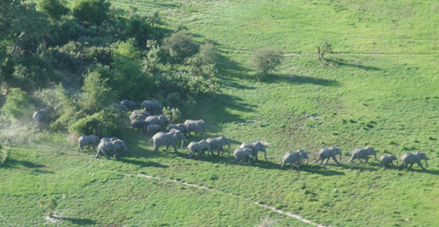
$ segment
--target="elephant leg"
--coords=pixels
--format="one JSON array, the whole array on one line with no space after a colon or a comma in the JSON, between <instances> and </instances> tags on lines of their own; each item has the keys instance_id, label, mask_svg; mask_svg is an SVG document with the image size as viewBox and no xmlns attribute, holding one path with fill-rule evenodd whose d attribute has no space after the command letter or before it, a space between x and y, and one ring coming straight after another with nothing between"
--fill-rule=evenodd
<instances>
[{"instance_id":1,"label":"elephant leg","mask_svg":"<svg viewBox=\"0 0 439 227\"><path fill-rule=\"evenodd\" d=\"M337 160L335 156L336 155L332 156L332 158L339 166L340 164ZM329 159L329 158L328 157L328 159Z\"/></svg>"},{"instance_id":2,"label":"elephant leg","mask_svg":"<svg viewBox=\"0 0 439 227\"><path fill-rule=\"evenodd\" d=\"M411 169L414 163L411 163L408 169Z\"/></svg>"},{"instance_id":3,"label":"elephant leg","mask_svg":"<svg viewBox=\"0 0 439 227\"><path fill-rule=\"evenodd\" d=\"M80 152L81 147L80 144L77 150L77 152Z\"/></svg>"},{"instance_id":4,"label":"elephant leg","mask_svg":"<svg viewBox=\"0 0 439 227\"><path fill-rule=\"evenodd\" d=\"M173 144L174 152L175 153L177 153L177 151L175 143Z\"/></svg>"},{"instance_id":5,"label":"elephant leg","mask_svg":"<svg viewBox=\"0 0 439 227\"><path fill-rule=\"evenodd\" d=\"M425 169L422 165L420 161L417 161L418 166L420 166L424 171Z\"/></svg>"},{"instance_id":6,"label":"elephant leg","mask_svg":"<svg viewBox=\"0 0 439 227\"><path fill-rule=\"evenodd\" d=\"M162 151L167 151L169 147L169 144L167 144L165 149Z\"/></svg>"},{"instance_id":7,"label":"elephant leg","mask_svg":"<svg viewBox=\"0 0 439 227\"><path fill-rule=\"evenodd\" d=\"M328 162L330 158L331 157L328 157L325 162L324 164L326 165Z\"/></svg>"},{"instance_id":8,"label":"elephant leg","mask_svg":"<svg viewBox=\"0 0 439 227\"><path fill-rule=\"evenodd\" d=\"M365 158L365 163L369 162L368 161L368 157Z\"/></svg>"}]
</instances>

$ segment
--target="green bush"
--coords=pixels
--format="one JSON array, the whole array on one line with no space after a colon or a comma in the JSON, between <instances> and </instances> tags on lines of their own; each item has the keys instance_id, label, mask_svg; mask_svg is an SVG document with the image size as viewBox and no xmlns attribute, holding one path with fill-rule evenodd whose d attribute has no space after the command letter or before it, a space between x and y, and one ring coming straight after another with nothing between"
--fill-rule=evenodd
<instances>
[{"instance_id":1,"label":"green bush","mask_svg":"<svg viewBox=\"0 0 439 227\"><path fill-rule=\"evenodd\" d=\"M51 21L56 21L60 19L63 16L69 13L69 8L68 8L59 0L41 0L38 5L40 10L48 14Z\"/></svg>"},{"instance_id":2,"label":"green bush","mask_svg":"<svg viewBox=\"0 0 439 227\"><path fill-rule=\"evenodd\" d=\"M82 89L84 93L82 97L79 101L81 106L87 113L92 114L100 111L110 106L116 101L117 96L115 92L106 84L106 80L102 79L100 74L95 71L91 72L84 76L84 83Z\"/></svg>"},{"instance_id":3,"label":"green bush","mask_svg":"<svg viewBox=\"0 0 439 227\"><path fill-rule=\"evenodd\" d=\"M181 113L180 109L176 108L166 107L164 107L162 111L165 116L169 119L170 123L174 123L179 122L179 121L181 117Z\"/></svg>"},{"instance_id":4,"label":"green bush","mask_svg":"<svg viewBox=\"0 0 439 227\"><path fill-rule=\"evenodd\" d=\"M185 59L193 56L197 53L199 48L198 44L196 44L191 35L184 32L179 32L171 35L171 36L164 39L162 49L167 53L169 62L178 63L182 63Z\"/></svg>"},{"instance_id":5,"label":"green bush","mask_svg":"<svg viewBox=\"0 0 439 227\"><path fill-rule=\"evenodd\" d=\"M119 121L116 115L113 108L108 108L89 116L80 119L70 126L68 130L71 133L75 133L78 135L97 135L101 137L110 136L117 134L119 127Z\"/></svg>"},{"instance_id":6,"label":"green bush","mask_svg":"<svg viewBox=\"0 0 439 227\"><path fill-rule=\"evenodd\" d=\"M73 13L73 17L77 20L84 22L100 25L103 22L109 18L109 14L111 3L110 3L105 0L76 0L74 3L72 11Z\"/></svg>"},{"instance_id":7,"label":"green bush","mask_svg":"<svg viewBox=\"0 0 439 227\"><path fill-rule=\"evenodd\" d=\"M269 48L263 48L255 51L252 56L251 63L256 69L261 71L263 75L266 75L270 70L274 70L276 66L280 65L283 58L283 55L281 51Z\"/></svg>"},{"instance_id":8,"label":"green bush","mask_svg":"<svg viewBox=\"0 0 439 227\"><path fill-rule=\"evenodd\" d=\"M27 93L18 88L11 88L10 92L9 93L6 97L6 99L5 103L2 108L6 115L10 116L16 119L22 118L25 112L29 105L28 100L29 102L29 97Z\"/></svg>"}]
</instances>

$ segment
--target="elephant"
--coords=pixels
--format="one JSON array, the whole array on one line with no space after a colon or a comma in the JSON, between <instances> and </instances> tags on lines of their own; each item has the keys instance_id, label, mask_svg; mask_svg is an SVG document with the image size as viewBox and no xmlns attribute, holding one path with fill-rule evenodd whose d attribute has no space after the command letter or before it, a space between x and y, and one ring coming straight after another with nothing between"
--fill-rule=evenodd
<instances>
[{"instance_id":1,"label":"elephant","mask_svg":"<svg viewBox=\"0 0 439 227\"><path fill-rule=\"evenodd\" d=\"M389 168L391 164L393 167L393 161L397 161L397 160L396 156L392 155L382 155L380 158L380 163L381 161L380 165L382 166L386 166L384 167Z\"/></svg>"},{"instance_id":2,"label":"elephant","mask_svg":"<svg viewBox=\"0 0 439 227\"><path fill-rule=\"evenodd\" d=\"M424 170L425 170L420 161L422 159L426 160L425 161L426 167L428 167L427 159L426 154L420 151L416 151L415 153L406 153L399 159L403 162L402 163L399 168L401 169L405 167L409 168L410 170L415 162ZM409 167L407 166L410 165Z\"/></svg>"},{"instance_id":3,"label":"elephant","mask_svg":"<svg viewBox=\"0 0 439 227\"><path fill-rule=\"evenodd\" d=\"M131 121L138 119L139 120L145 120L148 116L152 115L150 113L144 110L135 110L131 113L130 118Z\"/></svg>"},{"instance_id":4,"label":"elephant","mask_svg":"<svg viewBox=\"0 0 439 227\"><path fill-rule=\"evenodd\" d=\"M128 111L128 108L124 105L120 103L113 103L112 106L115 107L117 113L120 114L124 113Z\"/></svg>"},{"instance_id":5,"label":"elephant","mask_svg":"<svg viewBox=\"0 0 439 227\"><path fill-rule=\"evenodd\" d=\"M127 151L127 147L124 141L114 137L108 138L109 137L106 137L102 138L98 146L97 153L95 158L98 158L99 154L99 153L103 153L108 160L108 156L107 154L113 153L116 160L119 155L118 152L119 150L125 152Z\"/></svg>"},{"instance_id":6,"label":"elephant","mask_svg":"<svg viewBox=\"0 0 439 227\"><path fill-rule=\"evenodd\" d=\"M169 124L169 120L166 116L161 114L162 115L157 115L157 116L159 119L161 125L165 125Z\"/></svg>"},{"instance_id":7,"label":"elephant","mask_svg":"<svg viewBox=\"0 0 439 227\"><path fill-rule=\"evenodd\" d=\"M152 133L153 134L162 130L162 127L159 125L147 125L147 129L148 133Z\"/></svg>"},{"instance_id":8,"label":"elephant","mask_svg":"<svg viewBox=\"0 0 439 227\"><path fill-rule=\"evenodd\" d=\"M149 123L144 120L140 120L134 119L136 120L132 120L131 124L133 128L133 130L137 128L140 132L140 130L145 131L149 125L147 124Z\"/></svg>"},{"instance_id":9,"label":"elephant","mask_svg":"<svg viewBox=\"0 0 439 227\"><path fill-rule=\"evenodd\" d=\"M230 150L231 140L228 138L224 136L221 136L217 137L211 137L205 140L209 143L211 147L211 153L213 156L213 150L216 149L218 150L218 156L220 155L220 151L222 155L224 152L222 148L225 145L229 146L228 147L228 153L230 156Z\"/></svg>"},{"instance_id":10,"label":"elephant","mask_svg":"<svg viewBox=\"0 0 439 227\"><path fill-rule=\"evenodd\" d=\"M371 147L367 147L363 148L355 148L352 152L352 154L351 159L347 162L350 163L354 159L358 159L361 164L361 159L365 159L365 163L367 163L369 158L369 155L374 155L376 161L378 161L376 157L376 153L374 149Z\"/></svg>"},{"instance_id":11,"label":"elephant","mask_svg":"<svg viewBox=\"0 0 439 227\"><path fill-rule=\"evenodd\" d=\"M211 147L209 143L206 142L206 140L202 140L198 142L191 142L188 146L188 150L189 148L190 153L188 158L191 158L196 152L197 154L196 158L197 158L201 155L204 155L205 157L205 150L211 151Z\"/></svg>"},{"instance_id":12,"label":"elephant","mask_svg":"<svg viewBox=\"0 0 439 227\"><path fill-rule=\"evenodd\" d=\"M180 150L182 148L185 140L186 140L183 134L180 130L172 129L171 131L166 133L164 132L159 132L154 135L149 142L153 141L154 145L154 151L152 152L156 153L157 152L159 147L163 145L167 148L163 150L166 151L171 144L174 148L174 152L177 153L176 145L176 141L177 139L181 139L181 146Z\"/></svg>"},{"instance_id":13,"label":"elephant","mask_svg":"<svg viewBox=\"0 0 439 227\"><path fill-rule=\"evenodd\" d=\"M178 123L180 124L170 124L167 126L167 130L170 131L172 129L177 129L181 131L182 131L185 136L189 133L190 133L190 132L187 127L182 123Z\"/></svg>"},{"instance_id":14,"label":"elephant","mask_svg":"<svg viewBox=\"0 0 439 227\"><path fill-rule=\"evenodd\" d=\"M34 112L33 116L32 117L35 122L37 122L40 127L44 125L45 124L49 123L49 122L51 118L51 109L49 107L45 107L40 110L41 111Z\"/></svg>"},{"instance_id":15,"label":"elephant","mask_svg":"<svg viewBox=\"0 0 439 227\"><path fill-rule=\"evenodd\" d=\"M190 132L191 132L195 131L195 135L200 134L201 136L203 132L207 131L207 127L205 122L204 121L200 119L201 120L186 120L184 123L184 124L188 129L189 130L189 135L191 135Z\"/></svg>"},{"instance_id":16,"label":"elephant","mask_svg":"<svg viewBox=\"0 0 439 227\"><path fill-rule=\"evenodd\" d=\"M244 148L238 147L238 148L234 150L234 153L235 159L231 162L236 163L237 161L241 161L238 163L241 164L244 159L248 159L247 160L251 166L253 162L253 158L251 157L254 153L252 149L248 148Z\"/></svg>"},{"instance_id":17,"label":"elephant","mask_svg":"<svg viewBox=\"0 0 439 227\"><path fill-rule=\"evenodd\" d=\"M149 125L154 125L159 124L161 123L160 118L159 116L150 116L146 117L145 121L148 122Z\"/></svg>"},{"instance_id":18,"label":"elephant","mask_svg":"<svg viewBox=\"0 0 439 227\"><path fill-rule=\"evenodd\" d=\"M144 109L152 114L158 114L162 112L163 105L161 103L153 101L148 100L144 100L141 104L142 108L144 108Z\"/></svg>"},{"instance_id":19,"label":"elephant","mask_svg":"<svg viewBox=\"0 0 439 227\"><path fill-rule=\"evenodd\" d=\"M302 150L298 150L293 152L291 151L285 154L282 158L283 159L281 163L280 169L282 169L286 163L289 163L291 168L293 168L293 163L296 162L297 168L298 169L299 169L301 165L301 161L304 159L307 159L307 165L309 161L309 158L308 153Z\"/></svg>"},{"instance_id":20,"label":"elephant","mask_svg":"<svg viewBox=\"0 0 439 227\"><path fill-rule=\"evenodd\" d=\"M342 154L340 148L333 146L332 146L328 148L323 148L318 151L317 154L318 159L314 162L316 163L319 161L321 161L320 165L324 163L323 162L326 158L326 162L323 164L328 164L327 163L331 157L339 166L341 164L336 160L336 155L340 155L340 162L342 158Z\"/></svg>"},{"instance_id":21,"label":"elephant","mask_svg":"<svg viewBox=\"0 0 439 227\"><path fill-rule=\"evenodd\" d=\"M252 155L255 159L255 161L258 161L258 157L257 155L258 151L262 151L264 154L266 161L268 161L266 151L266 144L267 146L269 145L264 142L258 141L254 142L245 142L240 145L239 148L249 148L251 149L253 153Z\"/></svg>"},{"instance_id":22,"label":"elephant","mask_svg":"<svg viewBox=\"0 0 439 227\"><path fill-rule=\"evenodd\" d=\"M132 109L136 107L136 103L133 101L125 99L123 99L120 103L124 105L129 109Z\"/></svg>"},{"instance_id":23,"label":"elephant","mask_svg":"<svg viewBox=\"0 0 439 227\"><path fill-rule=\"evenodd\" d=\"M100 141L100 137L99 137L95 135L84 135L78 138L78 140L79 146L77 150L78 152L86 146L89 148L91 146L96 146L98 145Z\"/></svg>"}]
</instances>

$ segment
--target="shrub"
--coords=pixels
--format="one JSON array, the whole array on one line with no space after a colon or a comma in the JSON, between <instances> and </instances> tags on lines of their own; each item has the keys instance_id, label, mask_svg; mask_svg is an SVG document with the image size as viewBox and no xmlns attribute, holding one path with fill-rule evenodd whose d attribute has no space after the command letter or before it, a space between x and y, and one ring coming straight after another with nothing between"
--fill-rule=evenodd
<instances>
[{"instance_id":1,"label":"shrub","mask_svg":"<svg viewBox=\"0 0 439 227\"><path fill-rule=\"evenodd\" d=\"M11 88L10 93L6 96L6 100L5 103L2 108L6 115L10 116L16 119L23 117L25 110L28 106L29 97L27 93L18 88Z\"/></svg>"},{"instance_id":2,"label":"shrub","mask_svg":"<svg viewBox=\"0 0 439 227\"><path fill-rule=\"evenodd\" d=\"M83 96L80 100L80 105L87 113L92 114L100 111L107 107L111 106L111 104L115 102L117 97L115 93L106 83L107 80L102 79L99 73L95 71L96 72L91 72L84 76L84 83L82 89L84 92Z\"/></svg>"},{"instance_id":3,"label":"shrub","mask_svg":"<svg viewBox=\"0 0 439 227\"><path fill-rule=\"evenodd\" d=\"M68 130L71 133L75 133L78 135L97 135L101 137L110 136L116 134L118 130L119 121L115 112L113 108L108 108L89 116L80 119L70 126Z\"/></svg>"},{"instance_id":4,"label":"shrub","mask_svg":"<svg viewBox=\"0 0 439 227\"><path fill-rule=\"evenodd\" d=\"M276 66L280 65L283 58L283 55L281 51L269 48L262 48L264 49L259 49L254 52L251 61L251 63L256 69L261 71L263 75L266 75L270 70L274 70Z\"/></svg>"},{"instance_id":5,"label":"shrub","mask_svg":"<svg viewBox=\"0 0 439 227\"><path fill-rule=\"evenodd\" d=\"M72 11L73 11L73 17L78 20L83 22L92 23L99 25L103 22L109 18L109 12L111 4L105 0L76 0L76 2L74 3Z\"/></svg>"},{"instance_id":6,"label":"shrub","mask_svg":"<svg viewBox=\"0 0 439 227\"><path fill-rule=\"evenodd\" d=\"M69 10L60 0L44 0L40 1L38 6L41 11L46 13L48 14L51 21L56 21L60 19L63 16L67 14L68 14Z\"/></svg>"},{"instance_id":7,"label":"shrub","mask_svg":"<svg viewBox=\"0 0 439 227\"><path fill-rule=\"evenodd\" d=\"M170 123L175 123L179 121L181 117L181 113L180 109L176 108L166 107L164 107L162 111L165 116L169 119Z\"/></svg>"},{"instance_id":8,"label":"shrub","mask_svg":"<svg viewBox=\"0 0 439 227\"><path fill-rule=\"evenodd\" d=\"M179 32L171 35L171 36L164 39L162 49L168 54L170 62L174 62L179 63L183 62L185 59L194 56L198 51L198 46L195 42L191 36L184 32Z\"/></svg>"}]
</instances>

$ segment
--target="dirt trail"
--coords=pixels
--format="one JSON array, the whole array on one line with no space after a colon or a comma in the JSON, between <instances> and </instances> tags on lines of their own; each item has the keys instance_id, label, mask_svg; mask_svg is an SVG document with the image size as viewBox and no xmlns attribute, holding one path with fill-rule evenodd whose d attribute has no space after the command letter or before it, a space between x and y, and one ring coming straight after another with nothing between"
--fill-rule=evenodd
<instances>
[{"instance_id":1,"label":"dirt trail","mask_svg":"<svg viewBox=\"0 0 439 227\"><path fill-rule=\"evenodd\" d=\"M182 185L184 185L197 188L224 194L242 199L246 200L264 208L269 209L276 212L296 219L309 224L320 227L324 227L325 226L311 221L300 216L289 212L283 211L272 206L269 206L265 204L256 202L256 201L237 195L217 190L217 189L210 188L203 186L198 185L185 182L172 179L165 179L158 177L151 176L143 174L139 174L136 176L140 177L149 178L147 179L161 180L170 182Z\"/></svg>"}]
</instances>

